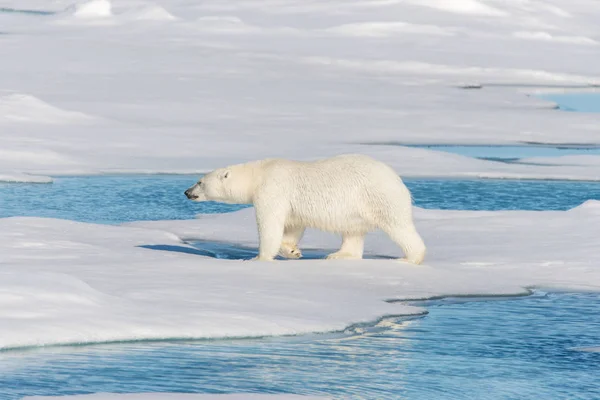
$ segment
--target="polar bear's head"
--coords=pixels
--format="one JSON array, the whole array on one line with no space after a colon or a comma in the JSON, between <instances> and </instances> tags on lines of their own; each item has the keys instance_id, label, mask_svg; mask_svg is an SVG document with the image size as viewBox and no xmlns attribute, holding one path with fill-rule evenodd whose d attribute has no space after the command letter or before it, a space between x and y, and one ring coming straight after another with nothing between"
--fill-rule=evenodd
<instances>
[{"instance_id":1,"label":"polar bear's head","mask_svg":"<svg viewBox=\"0 0 600 400\"><path fill-rule=\"evenodd\" d=\"M195 184L184 192L188 199L199 202L208 201L214 201L232 204L246 204L251 203L252 196L251 189L252 184L251 179L252 175L242 164L215 170L205 175Z\"/></svg>"}]
</instances>

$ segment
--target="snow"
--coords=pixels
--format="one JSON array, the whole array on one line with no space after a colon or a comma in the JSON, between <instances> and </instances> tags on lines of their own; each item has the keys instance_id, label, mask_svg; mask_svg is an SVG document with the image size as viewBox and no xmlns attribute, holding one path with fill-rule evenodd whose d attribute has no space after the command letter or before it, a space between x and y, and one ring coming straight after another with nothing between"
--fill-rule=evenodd
<instances>
[{"instance_id":1,"label":"snow","mask_svg":"<svg viewBox=\"0 0 600 400\"><path fill-rule=\"evenodd\" d=\"M134 19L140 20L144 20L165 21L172 21L178 19L162 7L154 5L146 6L132 13L134 15Z\"/></svg>"},{"instance_id":2,"label":"snow","mask_svg":"<svg viewBox=\"0 0 600 400\"><path fill-rule=\"evenodd\" d=\"M0 349L40 345L152 339L183 338L255 337L267 335L290 335L341 330L353 324L371 322L388 315L406 315L424 313L424 309L388 300L420 299L448 295L492 294L513 295L522 294L531 286L576 290L600 290L600 272L595 233L600 222L600 202L590 201L568 212L481 212L416 210L417 225L428 245L429 252L425 265L419 267L393 260L370 259L354 262L317 260L304 260L264 263L239 260L218 260L180 251L190 246L181 240L223 241L257 248L257 239L253 209L183 221L136 222L123 226L107 226L38 218L0 218ZM399 257L401 251L381 233L367 237L366 253ZM339 245L339 237L310 231L302 242L302 248L323 248L333 252ZM162 246L172 251L153 250L139 246Z\"/></svg>"},{"instance_id":3,"label":"snow","mask_svg":"<svg viewBox=\"0 0 600 400\"><path fill-rule=\"evenodd\" d=\"M513 35L518 38L546 41L554 41L569 44L599 45L597 41L587 37L577 36L555 36L547 32L541 31L520 31L518 32L514 32Z\"/></svg>"},{"instance_id":4,"label":"snow","mask_svg":"<svg viewBox=\"0 0 600 400\"><path fill-rule=\"evenodd\" d=\"M90 0L92 1L85 2L76 6L75 12L73 13L74 17L79 18L95 18L110 17L112 14L111 10L112 6L110 1L106 0Z\"/></svg>"},{"instance_id":5,"label":"snow","mask_svg":"<svg viewBox=\"0 0 600 400\"><path fill-rule=\"evenodd\" d=\"M432 8L438 10L453 13L475 15L491 16L504 17L509 15L505 12L486 4L482 1L472 0L455 0L451 2L440 0L409 0L408 3Z\"/></svg>"},{"instance_id":6,"label":"snow","mask_svg":"<svg viewBox=\"0 0 600 400\"><path fill-rule=\"evenodd\" d=\"M581 165L579 166L593 167L597 168L600 167L600 155L584 155L568 155L556 157L534 157L524 158L520 160L521 162L532 163L543 165L570 166Z\"/></svg>"},{"instance_id":7,"label":"snow","mask_svg":"<svg viewBox=\"0 0 600 400\"><path fill-rule=\"evenodd\" d=\"M326 2L245 0L190 2L184 1L104 0L78 1L4 0L1 5L18 9L53 11L55 15L0 14L2 26L0 76L0 141L3 154L14 153L12 157L0 157L0 173L47 175L153 172L199 173L231 163L278 156L308 159L347 152L365 152L395 165L398 173L408 176L467 176L550 179L599 179L593 168L585 169L586 158L572 166L506 165L399 147L378 148L357 144L371 142L504 144L526 142L598 142L598 116L553 111L553 104L527 95L564 86L585 88L600 82L597 70L598 10L593 0L568 3L556 1L381 1L338 0ZM482 90L464 90L459 87L482 85ZM409 161L420 159L418 170ZM27 152L27 161L18 155Z\"/></svg>"},{"instance_id":8,"label":"snow","mask_svg":"<svg viewBox=\"0 0 600 400\"><path fill-rule=\"evenodd\" d=\"M377 21L373 22L366 22L346 24L326 29L326 31L339 34L343 36L383 37L395 35L409 34L452 35L452 31L446 30L434 25L426 25L412 24L404 22L382 22Z\"/></svg>"},{"instance_id":9,"label":"snow","mask_svg":"<svg viewBox=\"0 0 600 400\"><path fill-rule=\"evenodd\" d=\"M60 109L30 95L15 93L4 96L0 96L0 122L7 122L45 124L58 124L81 123L89 121L93 118L82 113Z\"/></svg>"},{"instance_id":10,"label":"snow","mask_svg":"<svg viewBox=\"0 0 600 400\"><path fill-rule=\"evenodd\" d=\"M4 182L7 183L53 183L53 178L46 176L40 176L32 175L17 173L0 173L0 183ZM2 153L0 150L0 156Z\"/></svg>"},{"instance_id":11,"label":"snow","mask_svg":"<svg viewBox=\"0 0 600 400\"><path fill-rule=\"evenodd\" d=\"M600 39L597 0L564 1L444 0L374 1L238 0L174 1L114 0L0 0L2 8L49 11L55 14L0 13L0 182L51 182L50 176L113 173L201 173L224 165L268 157L286 157L308 160L347 152L365 153L388 163L403 176L600 180L599 156L569 156L553 159L531 159L532 164L506 164L402 145L420 143L439 144L598 143L598 114L569 113L553 109L555 104L533 96L547 91L585 89L600 84L597 44ZM416 210L417 225L430 249L425 266L417 267L388 260L364 260L356 263L301 260L269 263L217 260L183 252L150 250L142 245L189 246L181 240L217 240L252 246L257 244L252 209L189 221L166 221L107 226L37 218L0 218L0 348L142 339L242 337L332 331L387 316L423 313L423 308L388 301L447 295L521 294L530 286L578 290L600 290L596 233L600 218L600 203L590 202L568 212L473 212ZM368 237L367 252L399 256L398 250L381 234ZM301 246L335 250L339 239L311 231Z\"/></svg>"}]
</instances>

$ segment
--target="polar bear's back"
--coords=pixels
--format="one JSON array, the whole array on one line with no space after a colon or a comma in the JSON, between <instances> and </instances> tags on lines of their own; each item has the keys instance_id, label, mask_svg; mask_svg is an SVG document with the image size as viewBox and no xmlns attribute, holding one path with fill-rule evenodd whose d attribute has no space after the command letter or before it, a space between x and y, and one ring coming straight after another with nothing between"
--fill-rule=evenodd
<instances>
[{"instance_id":1,"label":"polar bear's back","mask_svg":"<svg viewBox=\"0 0 600 400\"><path fill-rule=\"evenodd\" d=\"M367 156L356 154L347 154L310 162L301 162L296 165L302 178L307 179L305 183L307 187L315 186L320 191L328 188L334 189L337 193L361 189L362 190L372 187L376 189L383 183L388 184L401 183L399 176L387 165L379 161Z\"/></svg>"},{"instance_id":2,"label":"polar bear's back","mask_svg":"<svg viewBox=\"0 0 600 400\"><path fill-rule=\"evenodd\" d=\"M288 224L301 225L334 232L366 232L371 230L383 220L389 220L396 215L400 217L411 217L411 198L408 190L394 170L387 165L368 156L353 154L348 154L310 162L304 162L285 160L270 160L265 166L265 179L283 191L282 195L288 200L291 209Z\"/></svg>"}]
</instances>

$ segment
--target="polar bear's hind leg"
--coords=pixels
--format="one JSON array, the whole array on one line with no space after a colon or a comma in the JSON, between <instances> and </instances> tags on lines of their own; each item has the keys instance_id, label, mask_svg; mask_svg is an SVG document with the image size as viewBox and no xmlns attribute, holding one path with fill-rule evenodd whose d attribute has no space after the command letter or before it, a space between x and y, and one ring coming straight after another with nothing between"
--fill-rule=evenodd
<instances>
[{"instance_id":1,"label":"polar bear's hind leg","mask_svg":"<svg viewBox=\"0 0 600 400\"><path fill-rule=\"evenodd\" d=\"M337 252L330 254L325 258L330 259L362 259L364 248L364 233L353 233L351 234L344 234L342 238L342 243L341 247Z\"/></svg>"},{"instance_id":2,"label":"polar bear's hind leg","mask_svg":"<svg viewBox=\"0 0 600 400\"><path fill-rule=\"evenodd\" d=\"M413 224L409 224L405 225L398 225L382 228L394 242L400 246L406 257L400 260L415 264L421 264L424 259L426 251L425 245L421 237L416 230Z\"/></svg>"}]
</instances>

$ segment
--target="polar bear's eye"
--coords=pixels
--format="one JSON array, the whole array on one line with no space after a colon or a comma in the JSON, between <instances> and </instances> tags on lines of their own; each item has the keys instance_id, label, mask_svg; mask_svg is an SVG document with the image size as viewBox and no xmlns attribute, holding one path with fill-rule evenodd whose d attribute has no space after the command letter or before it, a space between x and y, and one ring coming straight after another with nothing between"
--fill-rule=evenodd
<instances>
[{"instance_id":1,"label":"polar bear's eye","mask_svg":"<svg viewBox=\"0 0 600 400\"><path fill-rule=\"evenodd\" d=\"M225 179L229 176L229 172L226 172L223 177Z\"/></svg>"}]
</instances>

